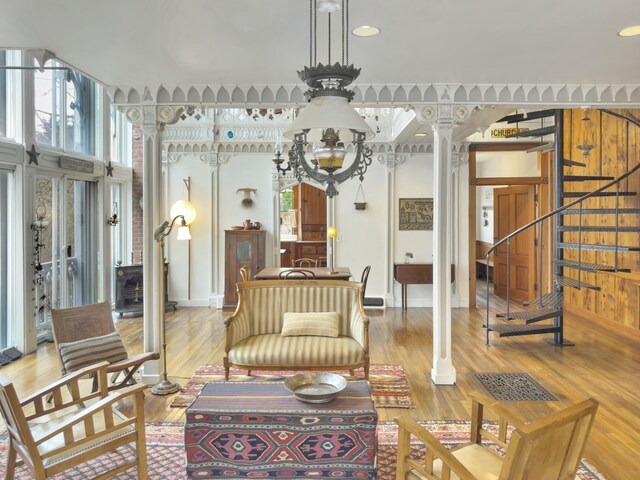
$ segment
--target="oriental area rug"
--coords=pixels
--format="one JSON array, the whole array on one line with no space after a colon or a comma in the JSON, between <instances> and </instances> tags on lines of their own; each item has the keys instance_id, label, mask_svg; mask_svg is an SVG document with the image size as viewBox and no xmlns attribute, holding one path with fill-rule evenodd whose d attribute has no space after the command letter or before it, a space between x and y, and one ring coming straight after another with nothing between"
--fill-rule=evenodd
<instances>
[{"instance_id":1,"label":"oriental area rug","mask_svg":"<svg viewBox=\"0 0 640 480\"><path fill-rule=\"evenodd\" d=\"M410 395L409 387L404 370L401 365L377 364L370 365L369 380L375 407L380 408L415 408ZM186 407L196 398L206 382L217 381L224 381L224 367L220 365L204 365L196 370L195 374L173 399L170 407ZM287 377L304 372L284 371L253 371L251 376L246 376L246 370L240 370L232 368L230 372L230 381L244 382L249 381L280 381ZM356 379L347 371L337 371L350 380ZM357 377L363 378L362 369L355 371Z\"/></svg>"},{"instance_id":2,"label":"oriental area rug","mask_svg":"<svg viewBox=\"0 0 640 480\"><path fill-rule=\"evenodd\" d=\"M152 480L179 480L186 479L186 463L184 445L184 423L159 423L153 422L146 425L148 467L149 473L148 478ZM397 437L397 426L392 422L378 422L378 471L378 480L395 480L395 472ZM109 468L130 458L130 451L123 448L116 452L105 454L78 467L53 477L58 480L95 478ZM420 421L438 440L449 448L468 441L470 433L470 421ZM579 468L576 480L604 480L603 476L583 460ZM8 447L6 431L0 435L0 477L4 477ZM28 480L33 478L26 466L17 467L15 478L19 480ZM114 476L114 480L134 480L138 477L132 468L127 472ZM412 449L418 457L424 453L416 443Z\"/></svg>"}]
</instances>

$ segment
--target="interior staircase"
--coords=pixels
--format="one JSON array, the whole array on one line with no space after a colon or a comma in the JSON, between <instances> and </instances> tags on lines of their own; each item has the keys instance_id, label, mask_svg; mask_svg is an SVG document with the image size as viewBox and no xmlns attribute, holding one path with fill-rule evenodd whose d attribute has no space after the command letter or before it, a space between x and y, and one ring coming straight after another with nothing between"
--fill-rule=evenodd
<instances>
[{"instance_id":1,"label":"interior staircase","mask_svg":"<svg viewBox=\"0 0 640 480\"><path fill-rule=\"evenodd\" d=\"M510 137L542 137L554 135L553 143L547 143L547 151L554 150L554 210L521 227L496 243L486 252L487 258L502 245L506 244L507 258L506 283L511 286L510 245L514 237L531 228L536 229L537 245L537 285L542 287L544 275L548 275L543 264L544 237L538 232L544 231L545 225L553 227L553 286L550 293L544 293L542 288L538 287L538 297L514 306L507 287L506 308L491 319L489 282L487 282L486 333L486 344L490 346L490 331L502 337L547 334L554 334L549 343L560 346L573 345L564 338L563 319L564 289L588 289L599 291L599 285L585 281L584 275L602 272L630 272L619 266L621 254L640 251L640 236L634 237L636 245L629 245L628 237L621 243L621 233L640 233L639 223L625 220L640 213L640 208L630 208L624 204L624 198L637 196L637 192L628 190L629 178L640 170L640 149L634 144L635 155L630 154L629 138L636 138L640 123L637 119L610 110L602 109L600 116L610 115L621 120L626 128L626 158L608 158L604 147L601 120L599 144L599 160L588 150L581 161L565 157L564 114L563 110L548 110L510 115L500 120L511 124L536 119L554 118L554 125L543 127L516 133ZM599 161L601 174L603 162L623 162L625 172L616 178L612 176L580 174L575 170L584 169L590 161ZM609 252L604 263L583 261L583 251ZM567 191L568 185L578 182L586 187L577 191ZM601 186L591 191L587 186L595 182ZM591 205L590 199L600 199L597 206ZM593 242L594 233L599 234L597 241ZM598 225L591 220L598 215ZM589 236L588 242L582 239ZM545 149L543 144L538 150Z\"/></svg>"}]
</instances>

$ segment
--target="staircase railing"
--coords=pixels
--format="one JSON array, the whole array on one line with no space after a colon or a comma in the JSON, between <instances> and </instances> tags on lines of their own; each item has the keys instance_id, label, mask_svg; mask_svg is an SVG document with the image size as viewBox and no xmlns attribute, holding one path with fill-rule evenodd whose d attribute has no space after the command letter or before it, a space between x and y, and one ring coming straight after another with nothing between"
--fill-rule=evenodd
<instances>
[{"instance_id":1,"label":"staircase railing","mask_svg":"<svg viewBox=\"0 0 640 480\"><path fill-rule=\"evenodd\" d=\"M488 265L490 255L506 242L507 253L506 286L506 312L505 317L507 321L511 318L510 277L510 265L511 239L523 232L539 225L539 269L538 297L539 305L543 307L543 294L542 281L543 277L542 248L542 234L545 220L555 217L577 205L579 218L578 223L578 264L582 264L582 226L583 202L615 186L615 237L614 258L614 271L618 272L619 235L620 231L619 220L619 213L620 183L635 173L640 169L640 162L638 164L617 178L598 188L570 202L547 213L523 226L501 239L488 249L485 255ZM486 299L486 344L489 345L490 320L490 283L487 276ZM640 121L607 109L597 109L601 112L621 119L640 128ZM582 269L579 265L578 272L577 288L582 287ZM564 162L563 151L560 155L556 155L555 162ZM626 140L628 144L630 135L626 135ZM627 162L628 160L628 145L627 146ZM602 139L602 132L599 133Z\"/></svg>"}]
</instances>

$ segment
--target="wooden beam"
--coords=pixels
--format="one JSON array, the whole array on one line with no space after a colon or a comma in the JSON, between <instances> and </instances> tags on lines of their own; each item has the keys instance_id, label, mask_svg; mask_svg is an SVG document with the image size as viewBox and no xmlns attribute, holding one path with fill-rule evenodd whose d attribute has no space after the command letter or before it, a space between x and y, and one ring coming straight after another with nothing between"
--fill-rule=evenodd
<instances>
[{"instance_id":1,"label":"wooden beam","mask_svg":"<svg viewBox=\"0 0 640 480\"><path fill-rule=\"evenodd\" d=\"M544 176L538 177L496 177L470 178L469 183L472 185L480 186L497 185L529 185L548 184L548 177Z\"/></svg>"}]
</instances>

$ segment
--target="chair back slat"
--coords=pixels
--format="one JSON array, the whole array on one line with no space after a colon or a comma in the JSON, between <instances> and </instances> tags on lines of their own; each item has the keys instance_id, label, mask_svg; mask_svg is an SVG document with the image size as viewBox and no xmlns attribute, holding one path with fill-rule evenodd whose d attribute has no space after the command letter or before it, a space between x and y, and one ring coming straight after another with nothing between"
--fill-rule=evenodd
<instances>
[{"instance_id":1,"label":"chair back slat","mask_svg":"<svg viewBox=\"0 0 640 480\"><path fill-rule=\"evenodd\" d=\"M555 480L567 478L573 478L580 462L597 409L597 403L590 399L551 415L537 422L531 422L526 430L514 430L507 451L507 459L512 460L504 466L501 478L512 480L523 478L536 478L536 480ZM515 442L514 436L518 438Z\"/></svg>"},{"instance_id":2,"label":"chair back slat","mask_svg":"<svg viewBox=\"0 0 640 480\"><path fill-rule=\"evenodd\" d=\"M52 327L54 339L56 344L73 342L106 335L115 332L115 328L112 316L110 303L106 302L102 303L56 310L52 310L51 314L52 318Z\"/></svg>"}]
</instances>

